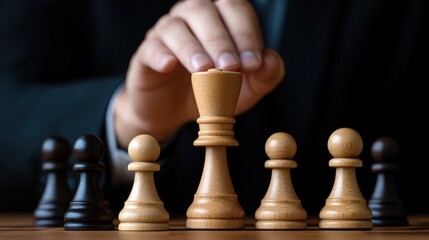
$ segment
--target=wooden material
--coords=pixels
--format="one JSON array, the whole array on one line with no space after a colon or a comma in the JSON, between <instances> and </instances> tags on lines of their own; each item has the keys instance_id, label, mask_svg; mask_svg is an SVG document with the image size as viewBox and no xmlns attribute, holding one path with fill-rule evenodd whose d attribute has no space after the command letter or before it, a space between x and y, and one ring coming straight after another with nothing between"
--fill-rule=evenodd
<instances>
[{"instance_id":1,"label":"wooden material","mask_svg":"<svg viewBox=\"0 0 429 240\"><path fill-rule=\"evenodd\" d=\"M128 151L129 155L133 161L128 166L129 171L135 172L135 176L133 186L130 194L119 214L119 222L118 229L124 231L156 231L169 229L169 214L164 207L163 203L159 197L155 186L153 173L160 170L160 165L155 162L158 158L160 154L160 147L156 139L149 135L143 134L133 138L128 147Z\"/></svg>"},{"instance_id":2,"label":"wooden material","mask_svg":"<svg viewBox=\"0 0 429 240\"><path fill-rule=\"evenodd\" d=\"M266 153L270 159L265 162L265 167L272 170L270 185L264 197L261 202L261 206L257 210L255 214L256 222L255 228L259 229L307 229L307 215L306 210L302 207L301 202L296 194L291 180L290 169L298 167L296 161L292 160L296 153L297 147L295 140L289 133L279 132L271 135L267 140L265 147Z\"/></svg>"},{"instance_id":3,"label":"wooden material","mask_svg":"<svg viewBox=\"0 0 429 240\"><path fill-rule=\"evenodd\" d=\"M85 230L111 230L115 228L113 223L114 215L99 186L100 173L104 168L104 167L100 160L104 152L104 143L96 136L90 134L79 137L74 144L73 153L74 157L79 161L73 165L73 170L80 173L79 183L73 199L70 203L70 207L65 214L65 220L64 229L80 231Z\"/></svg>"},{"instance_id":4,"label":"wooden material","mask_svg":"<svg viewBox=\"0 0 429 240\"><path fill-rule=\"evenodd\" d=\"M395 175L398 171L397 161L399 156L397 143L391 137L379 137L373 144L371 150L372 156L376 163L372 165L371 170L377 174L376 184L368 205L372 211L373 215L372 221L375 226L404 226L408 225L407 214L396 188L395 179L394 180Z\"/></svg>"},{"instance_id":5,"label":"wooden material","mask_svg":"<svg viewBox=\"0 0 429 240\"><path fill-rule=\"evenodd\" d=\"M44 162L42 165L42 169L46 174L46 182L43 194L34 213L35 220L34 224L37 226L55 226L62 227L64 224L64 215L68 208L72 197L72 192L68 184L67 179L68 172L71 168L68 162L71 152L71 147L67 140L59 136L52 136L44 141L42 147L42 155Z\"/></svg>"},{"instance_id":6,"label":"wooden material","mask_svg":"<svg viewBox=\"0 0 429 240\"><path fill-rule=\"evenodd\" d=\"M195 146L206 146L206 154L203 172L197 192L194 196L194 200L186 212L187 219L186 227L192 229L237 229L244 228L244 211L240 205L230 177L227 161L226 146L238 146L238 141L234 138L233 125L236 121L233 117L241 87L242 77L241 73L224 71L213 69L206 72L193 73L192 78L192 85L200 116L197 121L200 127L199 136L194 142Z\"/></svg>"},{"instance_id":7,"label":"wooden material","mask_svg":"<svg viewBox=\"0 0 429 240\"><path fill-rule=\"evenodd\" d=\"M336 168L336 174L333 188L326 202L319 215L321 220L318 226L323 229L370 229L374 226L371 221L372 215L371 211L367 205L365 200L360 191L355 173L355 168L362 167L363 164L361 160L357 158L360 154L363 148L363 142L361 137L358 132L350 128L340 128L333 132L329 138L328 143L328 149L333 158L329 162L330 167Z\"/></svg>"},{"instance_id":8,"label":"wooden material","mask_svg":"<svg viewBox=\"0 0 429 240\"><path fill-rule=\"evenodd\" d=\"M170 219L170 231L154 231L132 232L119 231L115 230L109 231L64 231L63 228L48 228L36 227L32 225L32 214L25 215L0 213L0 239L11 240L20 240L24 239L39 240L78 240L80 239L91 240L177 240L203 239L212 240L262 240L266 239L271 240L329 239L338 240L361 240L365 239L388 240L424 240L429 239L429 215L409 215L410 226L388 227L375 227L371 230L367 231L346 231L348 230L334 231L320 230L317 226L318 218L314 219L310 215L308 228L304 230L281 231L275 230L259 230L254 228L253 221L246 220L246 225L244 229L240 230L213 230L203 231L187 230L185 226L185 219Z\"/></svg>"}]
</instances>

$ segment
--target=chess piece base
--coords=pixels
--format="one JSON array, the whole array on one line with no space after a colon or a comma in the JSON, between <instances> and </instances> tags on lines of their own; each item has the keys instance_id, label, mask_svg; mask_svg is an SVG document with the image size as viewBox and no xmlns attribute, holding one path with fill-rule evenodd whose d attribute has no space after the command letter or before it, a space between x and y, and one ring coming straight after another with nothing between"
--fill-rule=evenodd
<instances>
[{"instance_id":1,"label":"chess piece base","mask_svg":"<svg viewBox=\"0 0 429 240\"><path fill-rule=\"evenodd\" d=\"M363 230L368 229L368 230L373 228L373 225L371 221L365 220L321 220L319 223L319 228L324 229L341 229L345 230L350 229L361 229Z\"/></svg>"},{"instance_id":2,"label":"chess piece base","mask_svg":"<svg viewBox=\"0 0 429 240\"><path fill-rule=\"evenodd\" d=\"M118 230L125 231L162 231L169 230L170 227L168 223L133 223L121 222L118 226Z\"/></svg>"},{"instance_id":3,"label":"chess piece base","mask_svg":"<svg viewBox=\"0 0 429 240\"><path fill-rule=\"evenodd\" d=\"M88 231L107 230L113 230L115 227L112 222L106 221L108 222L98 222L88 223L66 222L64 225L64 230L81 231Z\"/></svg>"},{"instance_id":4,"label":"chess piece base","mask_svg":"<svg viewBox=\"0 0 429 240\"><path fill-rule=\"evenodd\" d=\"M372 221L373 225L377 227L390 226L408 226L409 224L407 220L408 219L397 218L399 219L372 219Z\"/></svg>"},{"instance_id":5,"label":"chess piece base","mask_svg":"<svg viewBox=\"0 0 429 240\"><path fill-rule=\"evenodd\" d=\"M186 227L189 229L243 229L245 225L244 223L244 219L192 219L188 218L186 222Z\"/></svg>"},{"instance_id":6,"label":"chess piece base","mask_svg":"<svg viewBox=\"0 0 429 240\"><path fill-rule=\"evenodd\" d=\"M256 228L259 229L305 229L307 228L307 224L306 221L257 221L255 225Z\"/></svg>"},{"instance_id":7,"label":"chess piece base","mask_svg":"<svg viewBox=\"0 0 429 240\"><path fill-rule=\"evenodd\" d=\"M35 221L34 224L35 226L46 227L62 227L64 225L64 221L62 217L61 219L56 220L52 219L40 219Z\"/></svg>"}]
</instances>

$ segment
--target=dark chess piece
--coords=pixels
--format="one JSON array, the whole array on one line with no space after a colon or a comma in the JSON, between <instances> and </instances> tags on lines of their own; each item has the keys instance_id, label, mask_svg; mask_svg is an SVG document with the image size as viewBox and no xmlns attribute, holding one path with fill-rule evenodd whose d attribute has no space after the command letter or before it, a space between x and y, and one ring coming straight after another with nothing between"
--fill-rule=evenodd
<instances>
[{"instance_id":1,"label":"dark chess piece","mask_svg":"<svg viewBox=\"0 0 429 240\"><path fill-rule=\"evenodd\" d=\"M97 136L87 134L77 139L74 145L73 154L78 161L73 167L73 170L80 173L79 183L73 199L70 203L70 206L64 217L65 219L64 230L110 230L114 229L114 215L99 186L100 172L104 169L104 165L100 161L104 152L104 146L102 141Z\"/></svg>"},{"instance_id":2,"label":"dark chess piece","mask_svg":"<svg viewBox=\"0 0 429 240\"><path fill-rule=\"evenodd\" d=\"M34 213L35 220L34 225L39 226L60 227L64 225L64 215L68 208L70 201L72 198L72 191L71 191L67 181L67 172L72 169L68 163L68 158L70 157L71 147L67 140L59 136L54 136L44 140L42 147L42 157L44 161L42 165L42 171L46 173L46 182L43 194Z\"/></svg>"},{"instance_id":3,"label":"dark chess piece","mask_svg":"<svg viewBox=\"0 0 429 240\"><path fill-rule=\"evenodd\" d=\"M371 151L372 156L376 163L372 165L371 170L377 174L375 189L369 201L369 206L372 211L373 215L372 221L375 226L404 226L408 225L406 209L405 210L398 194L394 180L394 176L398 171L398 167L395 162L399 156L397 143L391 138L387 137L381 137L375 141L372 146Z\"/></svg>"}]
</instances>

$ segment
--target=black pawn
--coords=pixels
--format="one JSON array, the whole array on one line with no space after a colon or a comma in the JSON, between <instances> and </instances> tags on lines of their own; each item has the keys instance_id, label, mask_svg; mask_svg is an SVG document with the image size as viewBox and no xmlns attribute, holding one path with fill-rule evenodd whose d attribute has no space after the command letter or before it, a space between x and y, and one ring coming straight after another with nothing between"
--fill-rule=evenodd
<instances>
[{"instance_id":1,"label":"black pawn","mask_svg":"<svg viewBox=\"0 0 429 240\"><path fill-rule=\"evenodd\" d=\"M377 162L371 166L371 171L377 174L375 189L368 203L369 207L372 211L373 215L372 221L375 226L404 226L408 225L406 210L404 208L397 191L394 179L395 174L398 172L398 167L395 162L399 156L397 143L391 138L387 137L381 137L374 142L371 149L372 158Z\"/></svg>"},{"instance_id":2,"label":"black pawn","mask_svg":"<svg viewBox=\"0 0 429 240\"><path fill-rule=\"evenodd\" d=\"M73 199L70 203L70 207L65 214L65 219L64 230L109 230L114 229L113 218L114 220L114 214L110 208L109 204L103 195L99 185L100 173L104 168L104 166L100 161L104 153L104 146L102 141L96 136L87 134L77 139L74 145L73 154L78 161L73 167L73 170L80 173L79 183Z\"/></svg>"},{"instance_id":3,"label":"black pawn","mask_svg":"<svg viewBox=\"0 0 429 240\"><path fill-rule=\"evenodd\" d=\"M67 140L59 136L54 136L43 141L42 150L42 159L43 157L42 171L47 173L45 187L42 196L34 213L35 220L34 225L39 226L60 227L64 225L64 215L68 208L70 200L72 199L72 193L67 181L67 176L68 172L71 168L68 162L68 158L70 157L71 147Z\"/></svg>"}]
</instances>

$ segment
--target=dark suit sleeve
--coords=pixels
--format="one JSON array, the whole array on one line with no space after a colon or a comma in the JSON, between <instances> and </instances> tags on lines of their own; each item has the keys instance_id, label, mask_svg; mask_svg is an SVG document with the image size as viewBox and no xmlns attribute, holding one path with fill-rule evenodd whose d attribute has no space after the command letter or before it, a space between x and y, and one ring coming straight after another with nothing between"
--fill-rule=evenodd
<instances>
[{"instance_id":1,"label":"dark suit sleeve","mask_svg":"<svg viewBox=\"0 0 429 240\"><path fill-rule=\"evenodd\" d=\"M75 12L75 17L63 6L54 6L46 1L29 1L25 4L13 1L3 1L0 5L0 130L0 189L2 197L0 201L0 211L26 211L34 209L42 188L40 181L40 152L43 140L52 135L60 135L66 137L72 145L79 136L86 134L102 135L106 108L111 96L115 89L124 78L123 72L117 69L106 70L99 74L95 72L96 66L90 64L94 56L91 47L91 43L85 40L88 33L81 16L82 12Z\"/></svg>"}]
</instances>

